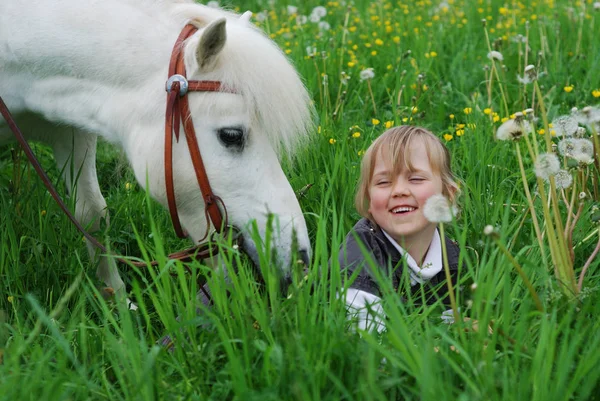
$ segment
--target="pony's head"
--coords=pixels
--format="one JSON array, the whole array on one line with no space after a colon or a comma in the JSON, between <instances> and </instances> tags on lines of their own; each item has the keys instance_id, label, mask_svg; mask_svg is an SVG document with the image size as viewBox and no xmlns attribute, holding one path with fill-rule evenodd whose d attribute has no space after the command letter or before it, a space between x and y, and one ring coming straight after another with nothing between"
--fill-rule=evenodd
<instances>
[{"instance_id":1,"label":"pony's head","mask_svg":"<svg viewBox=\"0 0 600 401\"><path fill-rule=\"evenodd\" d=\"M281 168L280 157L291 155L296 147L306 138L312 127L312 109L308 94L295 70L281 51L272 41L248 22L248 13L240 17L203 8L207 13L191 20L200 29L184 43L184 58L188 79L220 81L223 86L233 92L195 92L188 94L191 115L209 180L215 194L223 199L229 224L240 229L244 238L242 247L255 263L259 263L259 248L268 243L277 256L277 261L285 276L289 275L292 249L297 249L299 257L307 263L310 256L310 245L306 225L297 198ZM180 220L193 240L197 241L205 234L206 226L203 198L198 186L185 141L174 144L173 155L174 182ZM261 238L260 244L252 238Z\"/></svg>"}]
</instances>

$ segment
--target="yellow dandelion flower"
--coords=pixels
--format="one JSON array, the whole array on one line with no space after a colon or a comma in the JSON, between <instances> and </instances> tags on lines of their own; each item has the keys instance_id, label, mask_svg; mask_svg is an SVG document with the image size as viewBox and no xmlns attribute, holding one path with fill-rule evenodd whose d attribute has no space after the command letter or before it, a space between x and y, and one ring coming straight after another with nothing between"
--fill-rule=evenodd
<instances>
[{"instance_id":1,"label":"yellow dandelion flower","mask_svg":"<svg viewBox=\"0 0 600 401\"><path fill-rule=\"evenodd\" d=\"M128 192L132 187L131 183L127 182L125 184L125 188Z\"/></svg>"},{"instance_id":2,"label":"yellow dandelion flower","mask_svg":"<svg viewBox=\"0 0 600 401\"><path fill-rule=\"evenodd\" d=\"M357 27L355 26L351 26L348 28L349 32L355 32L357 29Z\"/></svg>"},{"instance_id":3,"label":"yellow dandelion flower","mask_svg":"<svg viewBox=\"0 0 600 401\"><path fill-rule=\"evenodd\" d=\"M378 38L378 39L375 40L375 44L379 46L383 45L384 43L384 41Z\"/></svg>"},{"instance_id":4,"label":"yellow dandelion flower","mask_svg":"<svg viewBox=\"0 0 600 401\"><path fill-rule=\"evenodd\" d=\"M492 109L490 108L485 108L483 111L485 115L490 115L492 113Z\"/></svg>"},{"instance_id":5,"label":"yellow dandelion flower","mask_svg":"<svg viewBox=\"0 0 600 401\"><path fill-rule=\"evenodd\" d=\"M372 56L376 56L377 55L377 51L373 50L371 53Z\"/></svg>"},{"instance_id":6,"label":"yellow dandelion flower","mask_svg":"<svg viewBox=\"0 0 600 401\"><path fill-rule=\"evenodd\" d=\"M447 142L453 139L453 135L449 134L444 134L443 137L446 141Z\"/></svg>"},{"instance_id":7,"label":"yellow dandelion flower","mask_svg":"<svg viewBox=\"0 0 600 401\"><path fill-rule=\"evenodd\" d=\"M509 120L509 118L507 117L503 117L501 120L502 124L503 123Z\"/></svg>"},{"instance_id":8,"label":"yellow dandelion flower","mask_svg":"<svg viewBox=\"0 0 600 401\"><path fill-rule=\"evenodd\" d=\"M425 84L423 84L422 87L423 91L427 91L428 90L428 86Z\"/></svg>"},{"instance_id":9,"label":"yellow dandelion flower","mask_svg":"<svg viewBox=\"0 0 600 401\"><path fill-rule=\"evenodd\" d=\"M569 93L573 91L574 87L572 85L568 85L563 88L565 92Z\"/></svg>"},{"instance_id":10,"label":"yellow dandelion flower","mask_svg":"<svg viewBox=\"0 0 600 401\"><path fill-rule=\"evenodd\" d=\"M455 117L454 114L450 114L449 117L452 121Z\"/></svg>"},{"instance_id":11,"label":"yellow dandelion flower","mask_svg":"<svg viewBox=\"0 0 600 401\"><path fill-rule=\"evenodd\" d=\"M463 112L468 115L469 114L472 112L472 108L471 107L467 107L463 109Z\"/></svg>"},{"instance_id":12,"label":"yellow dandelion flower","mask_svg":"<svg viewBox=\"0 0 600 401\"><path fill-rule=\"evenodd\" d=\"M293 51L291 49L285 49L285 54L289 54Z\"/></svg>"},{"instance_id":13,"label":"yellow dandelion flower","mask_svg":"<svg viewBox=\"0 0 600 401\"><path fill-rule=\"evenodd\" d=\"M390 64L386 66L387 70L392 70L393 69L393 65L391 64Z\"/></svg>"},{"instance_id":14,"label":"yellow dandelion flower","mask_svg":"<svg viewBox=\"0 0 600 401\"><path fill-rule=\"evenodd\" d=\"M387 129L391 128L393 125L393 121L387 121L384 123L384 127Z\"/></svg>"},{"instance_id":15,"label":"yellow dandelion flower","mask_svg":"<svg viewBox=\"0 0 600 401\"><path fill-rule=\"evenodd\" d=\"M393 32L393 27L391 25L387 25L385 29L386 33L390 33Z\"/></svg>"},{"instance_id":16,"label":"yellow dandelion flower","mask_svg":"<svg viewBox=\"0 0 600 401\"><path fill-rule=\"evenodd\" d=\"M549 128L553 128L553 123L549 123L548 126Z\"/></svg>"},{"instance_id":17,"label":"yellow dandelion flower","mask_svg":"<svg viewBox=\"0 0 600 401\"><path fill-rule=\"evenodd\" d=\"M553 130L550 130L551 137L552 135L553 137L556 136L556 131L552 129Z\"/></svg>"},{"instance_id":18,"label":"yellow dandelion flower","mask_svg":"<svg viewBox=\"0 0 600 401\"><path fill-rule=\"evenodd\" d=\"M437 57L438 54L436 53L438 52L432 51L429 53L429 56L433 58Z\"/></svg>"},{"instance_id":19,"label":"yellow dandelion flower","mask_svg":"<svg viewBox=\"0 0 600 401\"><path fill-rule=\"evenodd\" d=\"M8 299L8 302L12 304L14 300L14 296L8 296L7 301Z\"/></svg>"},{"instance_id":20,"label":"yellow dandelion flower","mask_svg":"<svg viewBox=\"0 0 600 401\"><path fill-rule=\"evenodd\" d=\"M544 135L545 133L545 129L541 128L537 131L539 135Z\"/></svg>"},{"instance_id":21,"label":"yellow dandelion flower","mask_svg":"<svg viewBox=\"0 0 600 401\"><path fill-rule=\"evenodd\" d=\"M361 135L361 133L357 131L356 133L355 131L352 135L353 138L359 138Z\"/></svg>"},{"instance_id":22,"label":"yellow dandelion flower","mask_svg":"<svg viewBox=\"0 0 600 401\"><path fill-rule=\"evenodd\" d=\"M495 113L493 116L492 120L494 121L492 122L498 122L500 119L499 115Z\"/></svg>"},{"instance_id":23,"label":"yellow dandelion flower","mask_svg":"<svg viewBox=\"0 0 600 401\"><path fill-rule=\"evenodd\" d=\"M360 150L357 152L358 156L360 156L364 155L365 151L364 150Z\"/></svg>"},{"instance_id":24,"label":"yellow dandelion flower","mask_svg":"<svg viewBox=\"0 0 600 401\"><path fill-rule=\"evenodd\" d=\"M593 90L592 93L593 97L596 98L600 97L600 89L595 89L597 90Z\"/></svg>"},{"instance_id":25,"label":"yellow dandelion flower","mask_svg":"<svg viewBox=\"0 0 600 401\"><path fill-rule=\"evenodd\" d=\"M400 38L399 36L395 36L394 38L393 36L393 42L397 44L401 43L400 42Z\"/></svg>"},{"instance_id":26,"label":"yellow dandelion flower","mask_svg":"<svg viewBox=\"0 0 600 401\"><path fill-rule=\"evenodd\" d=\"M461 136L464 135L464 129L457 129L459 130L455 130L457 131L455 132L457 136Z\"/></svg>"},{"instance_id":27,"label":"yellow dandelion flower","mask_svg":"<svg viewBox=\"0 0 600 401\"><path fill-rule=\"evenodd\" d=\"M463 129L465 128L465 124L464 123L461 123L457 124L456 128L459 129Z\"/></svg>"},{"instance_id":28,"label":"yellow dandelion flower","mask_svg":"<svg viewBox=\"0 0 600 401\"><path fill-rule=\"evenodd\" d=\"M334 138L330 138L329 141L330 144L332 145L336 143L337 142Z\"/></svg>"},{"instance_id":29,"label":"yellow dandelion flower","mask_svg":"<svg viewBox=\"0 0 600 401\"><path fill-rule=\"evenodd\" d=\"M418 108L417 106L413 106L411 109L411 111L414 115L415 114L418 112Z\"/></svg>"},{"instance_id":30,"label":"yellow dandelion flower","mask_svg":"<svg viewBox=\"0 0 600 401\"><path fill-rule=\"evenodd\" d=\"M320 134L322 132L322 128L319 124L318 129L318 133Z\"/></svg>"},{"instance_id":31,"label":"yellow dandelion flower","mask_svg":"<svg viewBox=\"0 0 600 401\"><path fill-rule=\"evenodd\" d=\"M375 124L375 126L380 124L380 120L379 120L375 118L374 117L371 121L374 126Z\"/></svg>"},{"instance_id":32,"label":"yellow dandelion flower","mask_svg":"<svg viewBox=\"0 0 600 401\"><path fill-rule=\"evenodd\" d=\"M350 61L350 62L347 63L348 67L350 67L350 68L355 66L355 62Z\"/></svg>"},{"instance_id":33,"label":"yellow dandelion flower","mask_svg":"<svg viewBox=\"0 0 600 401\"><path fill-rule=\"evenodd\" d=\"M46 210L42 210L40 214L41 214L42 217L46 215L47 214Z\"/></svg>"}]
</instances>

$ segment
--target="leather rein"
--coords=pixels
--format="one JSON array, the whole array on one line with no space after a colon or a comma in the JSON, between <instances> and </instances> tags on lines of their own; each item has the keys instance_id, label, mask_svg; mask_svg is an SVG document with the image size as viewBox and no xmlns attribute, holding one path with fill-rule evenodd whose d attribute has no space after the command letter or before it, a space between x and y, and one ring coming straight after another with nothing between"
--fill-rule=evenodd
<instances>
[{"instance_id":1,"label":"leather rein","mask_svg":"<svg viewBox=\"0 0 600 401\"><path fill-rule=\"evenodd\" d=\"M191 116L187 95L190 91L203 92L223 92L234 93L234 91L222 87L220 81L187 81L183 56L183 42L199 29L189 23L182 30L173 48L169 65L168 79L166 83L167 99L166 109L164 163L167 200L170 214L176 234L181 238L188 237L181 225L177 211L173 177L173 136L178 143L180 136L180 127L182 123L185 136L198 184L202 192L208 229L200 241L207 239L211 221L218 235L229 229L234 228L227 225L227 212L222 199L213 193L200 152ZM107 255L112 254L98 240L86 231L69 210L40 164L4 102L0 96L0 111L33 167L51 195L69 219L88 241ZM219 250L211 240L192 247L169 255L168 258L181 261L200 260L214 256ZM116 256L117 261L139 267L145 267L148 263L136 262ZM152 261L149 265L158 266L158 261ZM238 242L240 236L236 234L233 239ZM219 203L225 212L225 218L221 212Z\"/></svg>"}]
</instances>

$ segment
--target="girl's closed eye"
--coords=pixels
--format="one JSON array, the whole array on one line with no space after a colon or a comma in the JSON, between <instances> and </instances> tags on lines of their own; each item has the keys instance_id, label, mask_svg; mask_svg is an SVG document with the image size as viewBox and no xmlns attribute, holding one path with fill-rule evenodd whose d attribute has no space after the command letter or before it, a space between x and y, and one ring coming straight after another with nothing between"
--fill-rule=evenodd
<instances>
[{"instance_id":1,"label":"girl's closed eye","mask_svg":"<svg viewBox=\"0 0 600 401\"><path fill-rule=\"evenodd\" d=\"M411 177L409 180L412 182L421 182L425 181L425 178L421 177Z\"/></svg>"}]
</instances>

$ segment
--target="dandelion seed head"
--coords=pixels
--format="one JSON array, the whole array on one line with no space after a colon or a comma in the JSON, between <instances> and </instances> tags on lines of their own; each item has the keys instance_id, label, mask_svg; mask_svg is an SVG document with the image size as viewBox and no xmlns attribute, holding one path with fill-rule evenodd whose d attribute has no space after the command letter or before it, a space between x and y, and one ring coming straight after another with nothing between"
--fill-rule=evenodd
<instances>
[{"instance_id":1,"label":"dandelion seed head","mask_svg":"<svg viewBox=\"0 0 600 401\"><path fill-rule=\"evenodd\" d=\"M318 26L319 30L323 31L327 31L330 30L331 27L329 23L325 21L320 21L318 24Z\"/></svg>"},{"instance_id":2,"label":"dandelion seed head","mask_svg":"<svg viewBox=\"0 0 600 401\"><path fill-rule=\"evenodd\" d=\"M360 72L360 77L361 81L373 79L375 75L373 68L366 68Z\"/></svg>"},{"instance_id":3,"label":"dandelion seed head","mask_svg":"<svg viewBox=\"0 0 600 401\"><path fill-rule=\"evenodd\" d=\"M495 231L495 230L494 226L490 225L486 225L483 231L484 235L488 236L492 235Z\"/></svg>"},{"instance_id":4,"label":"dandelion seed head","mask_svg":"<svg viewBox=\"0 0 600 401\"><path fill-rule=\"evenodd\" d=\"M297 14L298 10L298 7L292 5L288 5L287 8L287 12L290 16L291 15Z\"/></svg>"},{"instance_id":5,"label":"dandelion seed head","mask_svg":"<svg viewBox=\"0 0 600 401\"><path fill-rule=\"evenodd\" d=\"M577 132L578 125L575 119L568 115L564 115L556 118L552 121L552 125L557 137L567 136L571 136Z\"/></svg>"},{"instance_id":6,"label":"dandelion seed head","mask_svg":"<svg viewBox=\"0 0 600 401\"><path fill-rule=\"evenodd\" d=\"M572 185L573 179L572 175L566 170L561 169L556 173L555 178L555 183L557 188L560 189L564 189L568 188Z\"/></svg>"},{"instance_id":7,"label":"dandelion seed head","mask_svg":"<svg viewBox=\"0 0 600 401\"><path fill-rule=\"evenodd\" d=\"M580 138L575 140L575 152L579 153L583 153L588 155L593 158L594 152L594 146L591 140L583 138Z\"/></svg>"},{"instance_id":8,"label":"dandelion seed head","mask_svg":"<svg viewBox=\"0 0 600 401\"><path fill-rule=\"evenodd\" d=\"M424 206L423 210L423 214L427 220L433 223L446 223L451 222L453 217L452 210L450 203L444 195L440 194L436 194L428 198Z\"/></svg>"},{"instance_id":9,"label":"dandelion seed head","mask_svg":"<svg viewBox=\"0 0 600 401\"><path fill-rule=\"evenodd\" d=\"M578 138L583 138L586 134L586 129L583 127L578 127L578 128L574 136Z\"/></svg>"},{"instance_id":10,"label":"dandelion seed head","mask_svg":"<svg viewBox=\"0 0 600 401\"><path fill-rule=\"evenodd\" d=\"M327 10L325 7L321 6L317 6L312 10L311 14L313 14L319 17L320 18L325 17L327 14Z\"/></svg>"},{"instance_id":11,"label":"dandelion seed head","mask_svg":"<svg viewBox=\"0 0 600 401\"><path fill-rule=\"evenodd\" d=\"M296 18L296 24L299 25L305 25L308 21L308 17L304 15L298 15Z\"/></svg>"},{"instance_id":12,"label":"dandelion seed head","mask_svg":"<svg viewBox=\"0 0 600 401\"><path fill-rule=\"evenodd\" d=\"M538 157L534 165L534 170L537 177L547 180L551 176L555 175L560 169L560 162L558 158L555 154L551 153L541 153Z\"/></svg>"},{"instance_id":13,"label":"dandelion seed head","mask_svg":"<svg viewBox=\"0 0 600 401\"><path fill-rule=\"evenodd\" d=\"M528 121L524 119L522 113L515 113L515 118L506 121L497 129L496 136L498 140L517 140L530 131L530 125Z\"/></svg>"},{"instance_id":14,"label":"dandelion seed head","mask_svg":"<svg viewBox=\"0 0 600 401\"><path fill-rule=\"evenodd\" d=\"M576 119L579 124L585 125L591 128L597 128L600 123L600 108L589 106L587 106L582 109L573 113L573 117Z\"/></svg>"},{"instance_id":15,"label":"dandelion seed head","mask_svg":"<svg viewBox=\"0 0 600 401\"><path fill-rule=\"evenodd\" d=\"M219 8L219 2L217 1L209 1L206 5L207 7L214 8Z\"/></svg>"},{"instance_id":16,"label":"dandelion seed head","mask_svg":"<svg viewBox=\"0 0 600 401\"><path fill-rule=\"evenodd\" d=\"M492 51L488 53L487 57L491 60L503 61L503 56L500 52L496 51Z\"/></svg>"},{"instance_id":17,"label":"dandelion seed head","mask_svg":"<svg viewBox=\"0 0 600 401\"><path fill-rule=\"evenodd\" d=\"M560 155L565 156L571 157L573 154L576 148L576 140L572 138L565 138L558 143L558 150Z\"/></svg>"},{"instance_id":18,"label":"dandelion seed head","mask_svg":"<svg viewBox=\"0 0 600 401\"><path fill-rule=\"evenodd\" d=\"M580 192L579 194L579 198L580 200L584 200L587 196L588 195L584 192Z\"/></svg>"}]
</instances>

